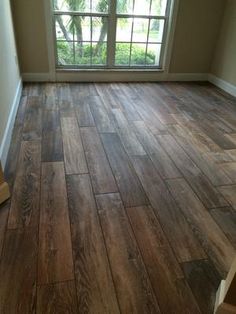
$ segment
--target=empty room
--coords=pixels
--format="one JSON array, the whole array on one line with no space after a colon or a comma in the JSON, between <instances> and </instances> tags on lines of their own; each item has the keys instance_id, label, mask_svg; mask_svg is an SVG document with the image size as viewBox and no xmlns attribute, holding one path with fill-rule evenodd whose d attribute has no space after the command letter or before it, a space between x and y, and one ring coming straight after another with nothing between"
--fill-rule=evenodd
<instances>
[{"instance_id":1,"label":"empty room","mask_svg":"<svg viewBox=\"0 0 236 314\"><path fill-rule=\"evenodd\" d=\"M236 314L236 0L2 0L0 7L0 314Z\"/></svg>"}]
</instances>

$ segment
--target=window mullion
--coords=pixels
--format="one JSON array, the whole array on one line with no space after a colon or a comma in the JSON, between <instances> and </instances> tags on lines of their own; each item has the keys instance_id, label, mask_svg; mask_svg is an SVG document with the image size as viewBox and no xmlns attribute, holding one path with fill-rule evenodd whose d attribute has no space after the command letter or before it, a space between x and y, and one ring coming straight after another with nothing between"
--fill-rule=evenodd
<instances>
[{"instance_id":1,"label":"window mullion","mask_svg":"<svg viewBox=\"0 0 236 314\"><path fill-rule=\"evenodd\" d=\"M116 30L116 0L110 0L110 9L108 21L109 28L108 29L107 48L107 63L109 68L110 68L114 67L115 61L115 54Z\"/></svg>"}]
</instances>

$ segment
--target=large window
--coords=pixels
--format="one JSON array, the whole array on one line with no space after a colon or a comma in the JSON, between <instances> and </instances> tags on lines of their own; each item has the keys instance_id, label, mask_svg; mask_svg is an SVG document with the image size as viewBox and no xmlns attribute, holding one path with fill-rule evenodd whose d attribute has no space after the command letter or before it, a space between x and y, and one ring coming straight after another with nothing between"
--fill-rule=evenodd
<instances>
[{"instance_id":1,"label":"large window","mask_svg":"<svg viewBox=\"0 0 236 314\"><path fill-rule=\"evenodd\" d=\"M168 23L170 0L54 0L54 13L57 63L57 67L62 68L161 68L165 43L167 25Z\"/></svg>"}]
</instances>

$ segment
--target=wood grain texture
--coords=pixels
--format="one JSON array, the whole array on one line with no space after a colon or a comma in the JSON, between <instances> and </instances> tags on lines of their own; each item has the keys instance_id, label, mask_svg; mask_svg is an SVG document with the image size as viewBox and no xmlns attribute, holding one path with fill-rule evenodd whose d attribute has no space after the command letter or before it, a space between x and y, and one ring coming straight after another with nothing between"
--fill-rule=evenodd
<instances>
[{"instance_id":1,"label":"wood grain texture","mask_svg":"<svg viewBox=\"0 0 236 314\"><path fill-rule=\"evenodd\" d=\"M197 305L193 297L189 288L183 280L183 274L167 240L164 235L160 225L155 216L151 207L146 207L136 207L128 208L127 211L129 217L139 246L152 283L153 288L157 297L162 313L200 313Z\"/></svg>"},{"instance_id":2,"label":"wood grain texture","mask_svg":"<svg viewBox=\"0 0 236 314\"><path fill-rule=\"evenodd\" d=\"M182 264L182 267L188 283L198 303L202 313L206 314L213 313L214 309L216 293L218 288L220 284L220 276L217 271L210 263L208 260L202 260L200 261L194 261Z\"/></svg>"},{"instance_id":3,"label":"wood grain texture","mask_svg":"<svg viewBox=\"0 0 236 314\"><path fill-rule=\"evenodd\" d=\"M90 96L88 100L90 108L96 124L97 128L100 133L104 133L104 132L108 133L112 133L116 131L115 130L112 121L111 121L104 105L100 97L98 96Z\"/></svg>"},{"instance_id":4,"label":"wood grain texture","mask_svg":"<svg viewBox=\"0 0 236 314\"><path fill-rule=\"evenodd\" d=\"M182 213L177 205L174 201L169 191L155 169L150 159L145 156L132 158L134 167L141 181L145 191L149 199L171 244L179 261L186 261L204 258L205 255L195 236Z\"/></svg>"},{"instance_id":5,"label":"wood grain texture","mask_svg":"<svg viewBox=\"0 0 236 314\"><path fill-rule=\"evenodd\" d=\"M64 170L64 166L62 162L57 162L53 163L43 163L42 166L41 191L40 212L39 239L39 251L38 274L38 280L39 284L45 284L74 279L72 255L72 249L69 217L67 201L67 194Z\"/></svg>"},{"instance_id":6,"label":"wood grain texture","mask_svg":"<svg viewBox=\"0 0 236 314\"><path fill-rule=\"evenodd\" d=\"M169 157L157 140L148 129L143 121L139 121L134 123L137 136L140 141L148 154L154 165L160 174L164 179L181 177L180 173L173 162Z\"/></svg>"},{"instance_id":7,"label":"wood grain texture","mask_svg":"<svg viewBox=\"0 0 236 314\"><path fill-rule=\"evenodd\" d=\"M236 183L236 162L225 162L220 165L223 170L228 176L232 181L235 185Z\"/></svg>"},{"instance_id":8,"label":"wood grain texture","mask_svg":"<svg viewBox=\"0 0 236 314\"><path fill-rule=\"evenodd\" d=\"M51 284L40 286L38 287L37 296L37 313L52 314L56 313L61 314L74 314L78 313L77 304L75 284L74 281L70 281L62 283Z\"/></svg>"},{"instance_id":9,"label":"wood grain texture","mask_svg":"<svg viewBox=\"0 0 236 314\"><path fill-rule=\"evenodd\" d=\"M79 174L88 172L87 165L83 148L80 132L76 118L66 117L62 117L61 120L62 133L63 143L64 154L66 173L69 174Z\"/></svg>"},{"instance_id":10,"label":"wood grain texture","mask_svg":"<svg viewBox=\"0 0 236 314\"><path fill-rule=\"evenodd\" d=\"M81 128L81 133L86 157L94 191L97 194L102 193L117 192L117 188L115 180L110 167L102 145L101 141L95 128Z\"/></svg>"},{"instance_id":11,"label":"wood grain texture","mask_svg":"<svg viewBox=\"0 0 236 314\"><path fill-rule=\"evenodd\" d=\"M32 140L40 140L42 136L42 97L38 96L31 96L33 97L28 97L27 107L24 120L24 123L22 135L23 140L27 141Z\"/></svg>"},{"instance_id":12,"label":"wood grain texture","mask_svg":"<svg viewBox=\"0 0 236 314\"><path fill-rule=\"evenodd\" d=\"M221 273L227 273L232 263L235 253L235 251L232 245L226 237L225 235L213 219L193 192L185 180L181 179L176 179L174 180L169 180L168 185L174 197L184 214L187 218L195 231L196 235L217 268Z\"/></svg>"},{"instance_id":13,"label":"wood grain texture","mask_svg":"<svg viewBox=\"0 0 236 314\"><path fill-rule=\"evenodd\" d=\"M207 83L191 83L161 82L155 83L46 83L24 84L22 96L15 122L9 154L4 173L5 180L10 186L12 201L6 201L0 209L0 313L168 313L174 314L211 313L215 288L219 279L223 279L230 266L236 250L235 202L236 124L236 99Z\"/></svg>"},{"instance_id":14,"label":"wood grain texture","mask_svg":"<svg viewBox=\"0 0 236 314\"><path fill-rule=\"evenodd\" d=\"M35 313L36 299L36 289L37 267L37 232L32 228L28 228L24 230L8 230L5 237L5 243L2 254L0 265L0 313Z\"/></svg>"},{"instance_id":15,"label":"wood grain texture","mask_svg":"<svg viewBox=\"0 0 236 314\"><path fill-rule=\"evenodd\" d=\"M89 176L87 175L81 175L77 176L67 176L70 217L71 221L72 241L76 281L78 298L78 311L82 313L119 313L119 310L114 287L103 238L102 232L97 214L97 210L93 194Z\"/></svg>"},{"instance_id":16,"label":"wood grain texture","mask_svg":"<svg viewBox=\"0 0 236 314\"><path fill-rule=\"evenodd\" d=\"M229 186L222 186L218 188L219 190L224 196L235 210L236 210L236 185L233 185Z\"/></svg>"},{"instance_id":17,"label":"wood grain texture","mask_svg":"<svg viewBox=\"0 0 236 314\"><path fill-rule=\"evenodd\" d=\"M102 141L112 169L117 182L122 199L126 207L133 206L144 205L149 203L149 202L138 178L128 158L128 157L123 148L120 140L117 134L102 134Z\"/></svg>"},{"instance_id":18,"label":"wood grain texture","mask_svg":"<svg viewBox=\"0 0 236 314\"><path fill-rule=\"evenodd\" d=\"M87 98L83 101L80 102L78 106L77 105L75 110L78 121L80 127L91 127L95 126L95 124L93 116L89 105L88 98Z\"/></svg>"},{"instance_id":19,"label":"wood grain texture","mask_svg":"<svg viewBox=\"0 0 236 314\"><path fill-rule=\"evenodd\" d=\"M212 216L220 227L224 232L228 238L234 246L236 249L236 214L235 210L231 207L222 207L224 208L220 208L212 209L210 212Z\"/></svg>"},{"instance_id":20,"label":"wood grain texture","mask_svg":"<svg viewBox=\"0 0 236 314\"><path fill-rule=\"evenodd\" d=\"M157 302L155 297L145 268L134 237L122 204L119 194L108 194L96 196L97 203L107 249L112 271L114 281L120 306L121 312L125 313L160 313Z\"/></svg>"},{"instance_id":21,"label":"wood grain texture","mask_svg":"<svg viewBox=\"0 0 236 314\"><path fill-rule=\"evenodd\" d=\"M42 134L42 161L44 162L63 161L63 151L62 138L60 122L60 115L58 110L45 110L43 111Z\"/></svg>"},{"instance_id":22,"label":"wood grain texture","mask_svg":"<svg viewBox=\"0 0 236 314\"><path fill-rule=\"evenodd\" d=\"M21 145L20 154L18 163L18 167L16 175L12 197L10 210L8 222L8 228L11 229L20 228L30 226L38 226L39 210L40 182L41 154L41 143L38 141L31 141L29 142L22 142Z\"/></svg>"},{"instance_id":23,"label":"wood grain texture","mask_svg":"<svg viewBox=\"0 0 236 314\"><path fill-rule=\"evenodd\" d=\"M226 201L222 196L201 171L192 161L181 147L177 143L172 136L168 135L164 135L162 136L158 136L158 140L159 140L161 144L172 158L173 160L184 176L185 178L202 201L206 207L210 208L227 206L228 205Z\"/></svg>"},{"instance_id":24,"label":"wood grain texture","mask_svg":"<svg viewBox=\"0 0 236 314\"><path fill-rule=\"evenodd\" d=\"M125 117L120 109L113 109L112 111L115 118L116 129L125 148L127 152L130 156L135 155L146 155L146 153L141 145L132 129L129 126L129 124Z\"/></svg>"},{"instance_id":25,"label":"wood grain texture","mask_svg":"<svg viewBox=\"0 0 236 314\"><path fill-rule=\"evenodd\" d=\"M4 242L5 232L5 231L7 227L8 216L10 207L10 202L9 200L0 205L0 256L1 258L1 254Z\"/></svg>"}]
</instances>

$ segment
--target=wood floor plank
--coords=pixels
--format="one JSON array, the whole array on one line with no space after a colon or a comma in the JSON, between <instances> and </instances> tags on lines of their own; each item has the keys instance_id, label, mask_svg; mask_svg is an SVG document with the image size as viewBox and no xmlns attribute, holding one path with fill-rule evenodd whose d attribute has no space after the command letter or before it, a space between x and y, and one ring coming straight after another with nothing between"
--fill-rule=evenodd
<instances>
[{"instance_id":1,"label":"wood floor plank","mask_svg":"<svg viewBox=\"0 0 236 314\"><path fill-rule=\"evenodd\" d=\"M1 261L1 256L4 240L5 235L5 231L7 227L8 216L10 207L10 202L9 200L0 205L0 259Z\"/></svg>"},{"instance_id":2,"label":"wood floor plank","mask_svg":"<svg viewBox=\"0 0 236 314\"><path fill-rule=\"evenodd\" d=\"M182 264L182 267L188 283L198 303L202 313L206 314L213 313L215 304L216 293L220 284L221 280L220 276L217 271L213 266L208 260L203 260L199 261L195 261L189 262Z\"/></svg>"},{"instance_id":3,"label":"wood floor plank","mask_svg":"<svg viewBox=\"0 0 236 314\"><path fill-rule=\"evenodd\" d=\"M68 281L68 282L44 285L38 287L37 298L37 313L52 314L56 313L59 314L78 314L77 304L75 284L74 281Z\"/></svg>"},{"instance_id":4,"label":"wood floor plank","mask_svg":"<svg viewBox=\"0 0 236 314\"><path fill-rule=\"evenodd\" d=\"M44 162L63 161L63 152L62 137L60 123L60 115L58 110L44 110L43 113L43 118L42 141L42 161Z\"/></svg>"},{"instance_id":5,"label":"wood floor plank","mask_svg":"<svg viewBox=\"0 0 236 314\"><path fill-rule=\"evenodd\" d=\"M140 179L145 191L164 230L178 259L180 262L204 258L205 254L188 224L185 218L177 205L174 201L166 186L155 169L150 159L145 156L139 157L133 157L133 160L134 167Z\"/></svg>"},{"instance_id":6,"label":"wood floor plank","mask_svg":"<svg viewBox=\"0 0 236 314\"><path fill-rule=\"evenodd\" d=\"M112 169L123 201L126 207L142 205L148 204L149 202L138 178L132 166L126 153L123 148L120 140L117 134L102 134L101 138Z\"/></svg>"},{"instance_id":7,"label":"wood floor plank","mask_svg":"<svg viewBox=\"0 0 236 314\"><path fill-rule=\"evenodd\" d=\"M219 168L220 166L223 170L228 176L232 181L235 185L236 181L236 162L226 162L219 165Z\"/></svg>"},{"instance_id":8,"label":"wood floor plank","mask_svg":"<svg viewBox=\"0 0 236 314\"><path fill-rule=\"evenodd\" d=\"M113 98L118 100L121 108L128 121L140 121L141 119L141 118L138 112L135 107L133 102L131 98L127 97L124 93L124 92L122 88L119 90L113 90L112 93Z\"/></svg>"},{"instance_id":9,"label":"wood floor plank","mask_svg":"<svg viewBox=\"0 0 236 314\"><path fill-rule=\"evenodd\" d=\"M64 166L62 162L56 162L52 163L42 163L41 191L40 214L39 239L39 251L38 274L38 280L39 284L45 284L63 281L72 280L74 279L72 255L72 251L70 227L67 198L66 186L64 170Z\"/></svg>"},{"instance_id":10,"label":"wood floor plank","mask_svg":"<svg viewBox=\"0 0 236 314\"><path fill-rule=\"evenodd\" d=\"M157 137L162 146L171 157L186 179L192 188L196 193L207 208L222 207L228 205L226 201L218 191L211 183L208 179L194 163L185 152L178 144L175 140L171 135L163 135Z\"/></svg>"},{"instance_id":11,"label":"wood floor plank","mask_svg":"<svg viewBox=\"0 0 236 314\"><path fill-rule=\"evenodd\" d=\"M222 207L224 208L220 208L212 209L210 212L212 216L224 232L235 248L236 250L236 213L234 209L230 207Z\"/></svg>"},{"instance_id":12,"label":"wood floor plank","mask_svg":"<svg viewBox=\"0 0 236 314\"><path fill-rule=\"evenodd\" d=\"M157 134L165 134L167 131L167 127L163 124L161 122L153 109L146 106L145 100L142 101L142 100L137 97L134 102L135 103L135 107L137 110L142 119L145 123L150 129L154 135Z\"/></svg>"},{"instance_id":13,"label":"wood floor plank","mask_svg":"<svg viewBox=\"0 0 236 314\"><path fill-rule=\"evenodd\" d=\"M80 132L76 118L66 117L62 117L61 120L62 135L63 143L64 154L66 173L69 174L79 174L88 172L84 151L80 134Z\"/></svg>"},{"instance_id":14,"label":"wood floor plank","mask_svg":"<svg viewBox=\"0 0 236 314\"><path fill-rule=\"evenodd\" d=\"M236 185L231 185L227 186L222 186L218 188L219 190L224 196L235 210L236 210Z\"/></svg>"},{"instance_id":15,"label":"wood floor plank","mask_svg":"<svg viewBox=\"0 0 236 314\"><path fill-rule=\"evenodd\" d=\"M36 301L37 256L37 229L31 228L27 228L23 230L8 230L6 234L5 241L0 264L0 313L35 313Z\"/></svg>"},{"instance_id":16,"label":"wood floor plank","mask_svg":"<svg viewBox=\"0 0 236 314\"><path fill-rule=\"evenodd\" d=\"M75 110L78 121L80 127L91 127L95 126L94 118L93 117L89 104L88 98L87 96L84 100L79 102L79 105L76 106Z\"/></svg>"},{"instance_id":17,"label":"wood floor plank","mask_svg":"<svg viewBox=\"0 0 236 314\"><path fill-rule=\"evenodd\" d=\"M180 146L181 146L192 160L201 170L208 178L212 183L212 184L216 186L228 184L232 184L232 180L225 174L223 170L219 168L217 164L215 164L212 160L207 158L200 153L196 147L189 142L190 141L183 136L181 135L184 133L178 133L178 128L174 127L173 128L174 131L171 131L171 133Z\"/></svg>"},{"instance_id":18,"label":"wood floor plank","mask_svg":"<svg viewBox=\"0 0 236 314\"><path fill-rule=\"evenodd\" d=\"M199 200L184 179L176 179L168 181L168 185L175 199L195 232L196 235L209 256L214 264L217 268L219 272L223 275L228 272L233 260L235 254L235 250L230 242L225 235Z\"/></svg>"},{"instance_id":19,"label":"wood floor plank","mask_svg":"<svg viewBox=\"0 0 236 314\"><path fill-rule=\"evenodd\" d=\"M88 100L91 111L95 121L95 123L99 132L102 133L106 132L107 133L114 133L115 131L112 121L111 121L103 103L102 99L98 96L90 96Z\"/></svg>"},{"instance_id":20,"label":"wood floor plank","mask_svg":"<svg viewBox=\"0 0 236 314\"><path fill-rule=\"evenodd\" d=\"M78 311L89 313L119 313L119 310L112 278L105 247L101 228L98 217L97 210L90 181L89 175L68 176L67 180L72 237L72 241L76 282L78 297Z\"/></svg>"},{"instance_id":21,"label":"wood floor plank","mask_svg":"<svg viewBox=\"0 0 236 314\"><path fill-rule=\"evenodd\" d=\"M145 268L138 249L137 245L122 204L119 194L108 194L96 196L96 200L98 205L99 213L111 267L120 307L122 313L160 313L158 305L154 294Z\"/></svg>"},{"instance_id":22,"label":"wood floor plank","mask_svg":"<svg viewBox=\"0 0 236 314\"><path fill-rule=\"evenodd\" d=\"M227 137L215 127L213 126L205 119L203 122L202 120L197 122L198 124L209 137L223 149L227 150L228 149L234 149L236 148L236 144Z\"/></svg>"},{"instance_id":23,"label":"wood floor plank","mask_svg":"<svg viewBox=\"0 0 236 314\"><path fill-rule=\"evenodd\" d=\"M48 83L46 84L45 85L44 91L45 95L45 98L44 109L49 110L57 110L58 108L58 102L57 91L56 84L52 83Z\"/></svg>"},{"instance_id":24,"label":"wood floor plank","mask_svg":"<svg viewBox=\"0 0 236 314\"><path fill-rule=\"evenodd\" d=\"M143 121L137 121L139 122L134 122L135 128L136 133L139 140L148 154L154 165L160 174L164 179L181 177L182 176L176 167L173 162L166 153L162 147L156 139L148 129Z\"/></svg>"},{"instance_id":25,"label":"wood floor plank","mask_svg":"<svg viewBox=\"0 0 236 314\"><path fill-rule=\"evenodd\" d=\"M85 128L81 128L81 133L84 146L85 153L91 178L94 191L96 194L105 193L117 192L117 188L115 180L110 167L102 145L101 141L95 127L87 127Z\"/></svg>"},{"instance_id":26,"label":"wood floor plank","mask_svg":"<svg viewBox=\"0 0 236 314\"><path fill-rule=\"evenodd\" d=\"M24 141L35 140L40 140L42 136L42 97L40 96L31 96L33 97L28 97L27 107L25 115L24 124L22 135L22 137Z\"/></svg>"},{"instance_id":27,"label":"wood floor plank","mask_svg":"<svg viewBox=\"0 0 236 314\"><path fill-rule=\"evenodd\" d=\"M128 208L127 211L139 246L153 287L161 309L162 313L200 313L197 305L193 297L189 288L183 280L183 274L175 257L164 235L151 207L144 206L142 207L136 207Z\"/></svg>"},{"instance_id":28,"label":"wood floor plank","mask_svg":"<svg viewBox=\"0 0 236 314\"><path fill-rule=\"evenodd\" d=\"M40 185L41 152L41 143L38 141L32 141L28 142L22 142L20 152L17 171L12 195L11 204L8 222L8 229L23 228L29 226L37 226L39 218L39 207Z\"/></svg>"},{"instance_id":29,"label":"wood floor plank","mask_svg":"<svg viewBox=\"0 0 236 314\"><path fill-rule=\"evenodd\" d=\"M70 85L67 83L57 83L57 90L58 104L60 109L62 110L66 110L71 109L73 108L73 104L71 92Z\"/></svg>"},{"instance_id":30,"label":"wood floor plank","mask_svg":"<svg viewBox=\"0 0 236 314\"><path fill-rule=\"evenodd\" d=\"M146 155L146 153L137 138L131 127L130 127L128 122L120 109L112 109L113 114L115 118L115 124L117 131L124 146L127 152L130 156L135 155Z\"/></svg>"}]
</instances>

